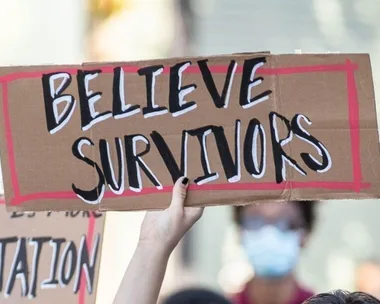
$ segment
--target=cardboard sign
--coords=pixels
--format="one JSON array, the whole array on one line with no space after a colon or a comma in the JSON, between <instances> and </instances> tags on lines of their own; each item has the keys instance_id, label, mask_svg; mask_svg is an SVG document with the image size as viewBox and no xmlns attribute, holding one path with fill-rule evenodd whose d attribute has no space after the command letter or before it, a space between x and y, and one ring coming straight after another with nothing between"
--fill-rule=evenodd
<instances>
[{"instance_id":1,"label":"cardboard sign","mask_svg":"<svg viewBox=\"0 0 380 304\"><path fill-rule=\"evenodd\" d=\"M4 203L0 207L0 299L9 303L30 303L31 299L39 303L76 303L80 304L95 303L104 221L102 214L87 211L77 212L61 212L26 213L18 212L6 213Z\"/></svg>"},{"instance_id":2,"label":"cardboard sign","mask_svg":"<svg viewBox=\"0 0 380 304\"><path fill-rule=\"evenodd\" d=\"M361 54L273 55L266 53L253 53L203 58L190 58L106 64L84 64L80 66L53 66L9 67L0 69L1 95L1 138L0 143L7 206L14 210L77 210L86 209L119 210L151 209L166 207L170 200L173 181L186 174L191 181L188 205L244 204L254 201L280 201L296 199L339 199L377 197L380 192L380 167L378 137L372 76L369 56Z\"/></svg>"}]
</instances>

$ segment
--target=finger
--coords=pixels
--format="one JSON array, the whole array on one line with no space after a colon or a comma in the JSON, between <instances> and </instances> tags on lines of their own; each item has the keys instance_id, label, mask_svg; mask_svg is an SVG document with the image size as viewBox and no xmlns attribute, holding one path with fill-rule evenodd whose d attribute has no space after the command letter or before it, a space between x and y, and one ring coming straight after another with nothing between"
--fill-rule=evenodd
<instances>
[{"instance_id":1,"label":"finger","mask_svg":"<svg viewBox=\"0 0 380 304\"><path fill-rule=\"evenodd\" d=\"M173 188L172 199L170 207L172 208L176 208L183 209L187 193L188 186L189 182L188 178L184 177L180 177L176 182Z\"/></svg>"}]
</instances>

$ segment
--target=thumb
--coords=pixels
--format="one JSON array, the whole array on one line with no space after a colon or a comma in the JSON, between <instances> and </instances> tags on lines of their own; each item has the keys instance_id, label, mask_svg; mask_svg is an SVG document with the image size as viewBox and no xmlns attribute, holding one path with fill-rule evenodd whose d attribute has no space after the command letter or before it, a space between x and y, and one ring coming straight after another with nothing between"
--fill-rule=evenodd
<instances>
[{"instance_id":1,"label":"thumb","mask_svg":"<svg viewBox=\"0 0 380 304\"><path fill-rule=\"evenodd\" d=\"M170 207L173 208L183 209L187 193L187 192L189 181L187 177L180 177L176 182L173 188L172 199Z\"/></svg>"}]
</instances>

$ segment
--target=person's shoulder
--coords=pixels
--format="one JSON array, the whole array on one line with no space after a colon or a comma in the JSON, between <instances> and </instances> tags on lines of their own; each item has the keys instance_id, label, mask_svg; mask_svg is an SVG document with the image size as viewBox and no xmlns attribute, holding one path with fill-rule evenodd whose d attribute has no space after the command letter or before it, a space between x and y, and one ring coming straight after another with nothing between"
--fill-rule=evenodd
<instances>
[{"instance_id":1,"label":"person's shoulder","mask_svg":"<svg viewBox=\"0 0 380 304\"><path fill-rule=\"evenodd\" d=\"M297 298L298 302L302 303L303 302L311 297L315 295L316 294L309 289L303 286L299 285L297 285Z\"/></svg>"},{"instance_id":2,"label":"person's shoulder","mask_svg":"<svg viewBox=\"0 0 380 304\"><path fill-rule=\"evenodd\" d=\"M253 304L248 302L247 292L249 291L246 284L243 289L237 293L233 294L230 298L232 302L232 304Z\"/></svg>"}]
</instances>

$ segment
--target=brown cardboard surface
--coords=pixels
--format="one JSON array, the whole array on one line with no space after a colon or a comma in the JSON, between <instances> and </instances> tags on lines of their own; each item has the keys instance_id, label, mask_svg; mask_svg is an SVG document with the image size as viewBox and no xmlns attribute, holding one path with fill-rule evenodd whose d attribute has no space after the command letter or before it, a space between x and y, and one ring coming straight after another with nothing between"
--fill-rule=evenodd
<instances>
[{"instance_id":1,"label":"brown cardboard surface","mask_svg":"<svg viewBox=\"0 0 380 304\"><path fill-rule=\"evenodd\" d=\"M170 200L171 185L176 178L184 174L192 180L187 204L199 205L244 204L254 201L283 201L288 200L372 198L379 196L380 166L378 136L370 58L368 54L322 54L272 55L267 52L217 56L118 63L87 63L80 66L36 66L0 68L0 95L2 114L0 118L0 145L7 206L10 210L131 210L164 208ZM70 110L71 100L75 100L73 111L66 124L60 124ZM60 73L53 86L49 86L49 76ZM63 77L71 78L71 82L61 87ZM54 100L59 102L55 115L52 105ZM44 94L42 77L46 77Z\"/></svg>"},{"instance_id":2,"label":"brown cardboard surface","mask_svg":"<svg viewBox=\"0 0 380 304\"><path fill-rule=\"evenodd\" d=\"M15 303L28 303L32 302L43 303L75 303L80 304L95 303L98 278L104 220L104 216L95 212L58 212L25 213L21 212L7 213L3 203L0 208L0 302Z\"/></svg>"}]
</instances>

